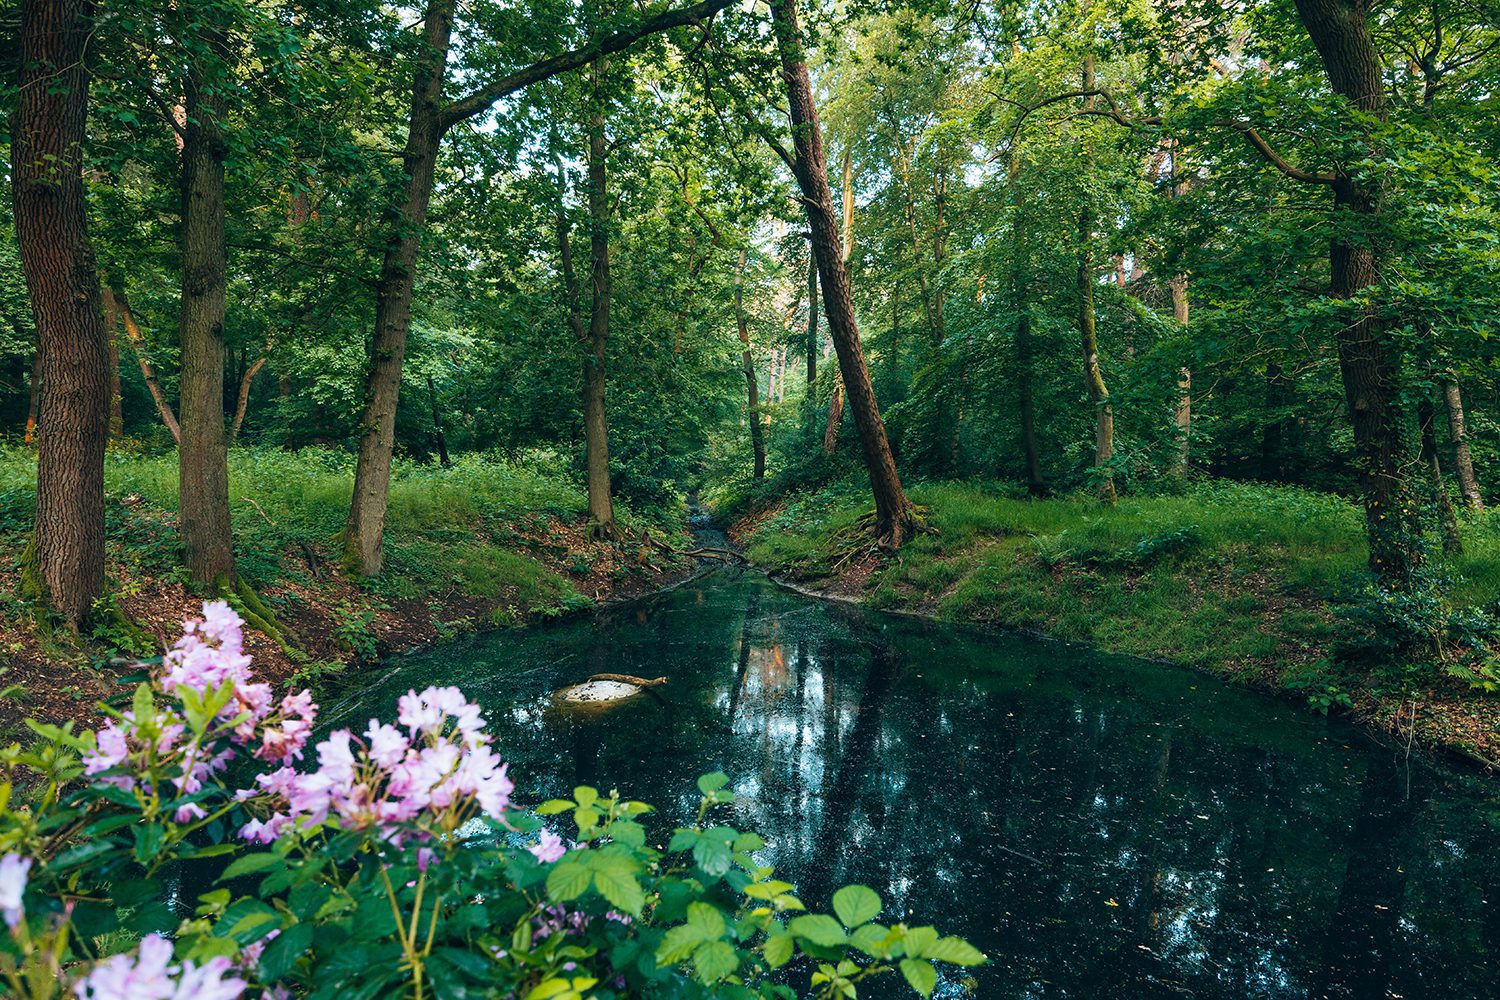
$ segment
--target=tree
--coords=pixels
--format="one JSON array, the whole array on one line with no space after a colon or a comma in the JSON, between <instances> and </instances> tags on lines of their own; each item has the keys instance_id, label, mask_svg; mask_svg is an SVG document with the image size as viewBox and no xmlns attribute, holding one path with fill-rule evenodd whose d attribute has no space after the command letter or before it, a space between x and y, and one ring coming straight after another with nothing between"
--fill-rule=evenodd
<instances>
[{"instance_id":1,"label":"tree","mask_svg":"<svg viewBox=\"0 0 1500 1000\"><path fill-rule=\"evenodd\" d=\"M46 387L40 402L36 518L30 558L36 560L22 572L36 575L30 587L34 596L43 596L75 629L85 621L104 586L104 456L108 426L109 395L108 352L97 270L87 226L83 172L90 77L84 54L94 27L95 5L87 0L26 0L21 7L21 70L12 144L12 179L17 237L38 339L38 372Z\"/></svg>"},{"instance_id":2,"label":"tree","mask_svg":"<svg viewBox=\"0 0 1500 1000\"><path fill-rule=\"evenodd\" d=\"M795 0L772 0L771 13L783 83L789 100L794 154L784 155L795 176L804 201L822 288L824 305L848 402L854 417L875 503L875 533L882 547L898 549L916 529L915 513L903 490L870 379L857 324L828 179L820 126L803 51Z\"/></svg>"}]
</instances>

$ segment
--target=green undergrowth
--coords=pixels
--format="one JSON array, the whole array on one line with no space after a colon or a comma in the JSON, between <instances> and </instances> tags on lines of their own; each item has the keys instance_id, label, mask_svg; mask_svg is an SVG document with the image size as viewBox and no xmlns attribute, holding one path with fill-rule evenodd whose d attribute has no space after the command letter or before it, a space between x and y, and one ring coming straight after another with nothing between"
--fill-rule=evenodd
<instances>
[{"instance_id":1,"label":"green undergrowth","mask_svg":"<svg viewBox=\"0 0 1500 1000\"><path fill-rule=\"evenodd\" d=\"M353 458L344 453L313 449L295 452L241 447L230 452L230 500L239 582L221 588L247 618L289 651L299 639L283 624L308 602L327 604L336 621L337 645L364 658L373 652L369 625L375 613L418 604L442 634L491 623L506 625L555 615L593 603L579 587L599 555L575 558L587 509L586 495L564 463L544 455L523 463L461 456L450 469L398 461L393 471L385 539L386 565L380 576L363 580L338 574L339 540L352 490ZM186 584L175 520L178 497L177 456L111 452L106 459L106 524L111 615L99 616L109 643L130 631L114 600L161 582ZM0 449L0 560L22 570L35 505L35 453L24 449ZM671 537L681 523L680 509L638 513L618 504L619 525L632 537L649 528L656 537ZM30 599L13 586L0 607L0 626ZM616 576L637 570L623 557Z\"/></svg>"},{"instance_id":2,"label":"green undergrowth","mask_svg":"<svg viewBox=\"0 0 1500 1000\"><path fill-rule=\"evenodd\" d=\"M1359 618L1388 604L1384 597L1360 597L1369 584L1360 510L1343 498L1295 488L1218 481L1186 484L1180 494L1123 498L1111 508L1086 498L1029 499L1007 483L919 482L909 492L937 533L919 535L858 583L855 595L871 606L1029 630L1118 652L1167 659L1235 676L1308 689L1313 700L1342 700L1336 681L1339 653L1390 629L1390 623ZM799 491L747 519L746 555L768 570L834 589L847 589L848 552L830 541L869 508L867 488L858 476ZM1452 624L1500 621L1500 514L1467 518L1464 555L1432 561L1442 594L1423 621L1446 641Z\"/></svg>"}]
</instances>

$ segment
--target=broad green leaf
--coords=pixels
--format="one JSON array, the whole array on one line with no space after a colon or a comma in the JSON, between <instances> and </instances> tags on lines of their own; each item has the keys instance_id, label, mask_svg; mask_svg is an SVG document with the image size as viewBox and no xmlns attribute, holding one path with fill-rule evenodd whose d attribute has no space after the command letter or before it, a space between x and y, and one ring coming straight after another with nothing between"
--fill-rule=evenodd
<instances>
[{"instance_id":1,"label":"broad green leaf","mask_svg":"<svg viewBox=\"0 0 1500 1000\"><path fill-rule=\"evenodd\" d=\"M768 965L774 969L779 968L787 963L792 957L795 951L795 945L792 935L785 933L775 933L767 938L763 947L763 952Z\"/></svg>"},{"instance_id":2,"label":"broad green leaf","mask_svg":"<svg viewBox=\"0 0 1500 1000\"><path fill-rule=\"evenodd\" d=\"M656 960L659 966L671 966L686 960L703 941L703 937L699 929L690 925L680 925L669 930L658 947L656 954Z\"/></svg>"},{"instance_id":3,"label":"broad green leaf","mask_svg":"<svg viewBox=\"0 0 1500 1000\"><path fill-rule=\"evenodd\" d=\"M536 808L537 814L545 816L561 814L575 808L575 803L569 800L553 799L545 802Z\"/></svg>"},{"instance_id":4,"label":"broad green leaf","mask_svg":"<svg viewBox=\"0 0 1500 1000\"><path fill-rule=\"evenodd\" d=\"M693 963L698 979L707 984L714 983L735 972L739 965L739 958L733 946L723 940L714 940L700 945L693 953Z\"/></svg>"},{"instance_id":5,"label":"broad green leaf","mask_svg":"<svg viewBox=\"0 0 1500 1000\"><path fill-rule=\"evenodd\" d=\"M790 932L820 947L835 947L845 943L847 938L844 930L834 918L825 914L800 915L789 922L788 927Z\"/></svg>"},{"instance_id":6,"label":"broad green leaf","mask_svg":"<svg viewBox=\"0 0 1500 1000\"><path fill-rule=\"evenodd\" d=\"M882 905L879 895L868 887L861 885L850 885L842 888L835 892L832 902L835 913L846 928L853 929L872 920L879 915Z\"/></svg>"},{"instance_id":7,"label":"broad green leaf","mask_svg":"<svg viewBox=\"0 0 1500 1000\"><path fill-rule=\"evenodd\" d=\"M568 902L582 895L588 888L593 874L587 868L575 861L563 860L547 876L546 887L549 897L557 902Z\"/></svg>"},{"instance_id":8,"label":"broad green leaf","mask_svg":"<svg viewBox=\"0 0 1500 1000\"><path fill-rule=\"evenodd\" d=\"M714 906L700 902L689 903L687 914L687 924L699 931L701 939L706 940L720 938L725 933L726 925L722 915Z\"/></svg>"},{"instance_id":9,"label":"broad green leaf","mask_svg":"<svg viewBox=\"0 0 1500 1000\"><path fill-rule=\"evenodd\" d=\"M715 772L701 776L696 783L703 795L710 796L727 785L729 780L728 776L722 772Z\"/></svg>"},{"instance_id":10,"label":"broad green leaf","mask_svg":"<svg viewBox=\"0 0 1500 1000\"><path fill-rule=\"evenodd\" d=\"M949 936L942 938L926 950L925 957L935 961L942 961L965 966L973 966L981 964L986 961L986 956L972 945L963 939L955 936Z\"/></svg>"},{"instance_id":11,"label":"broad green leaf","mask_svg":"<svg viewBox=\"0 0 1500 1000\"><path fill-rule=\"evenodd\" d=\"M587 786L579 786L574 789L574 797L577 804L581 808L585 808L593 805L600 798L597 792L594 788Z\"/></svg>"},{"instance_id":12,"label":"broad green leaf","mask_svg":"<svg viewBox=\"0 0 1500 1000\"><path fill-rule=\"evenodd\" d=\"M241 856L231 862L220 876L218 881L225 881L245 875L267 871L285 864L285 859L273 853L264 852Z\"/></svg>"},{"instance_id":13,"label":"broad green leaf","mask_svg":"<svg viewBox=\"0 0 1500 1000\"><path fill-rule=\"evenodd\" d=\"M936 930L932 927L909 928L903 936L902 945L906 955L913 958L927 957L929 949L937 942L938 936Z\"/></svg>"},{"instance_id":14,"label":"broad green leaf","mask_svg":"<svg viewBox=\"0 0 1500 1000\"><path fill-rule=\"evenodd\" d=\"M930 962L909 958L905 958L900 961L899 967L908 984L920 995L925 998L930 996L936 985L936 972Z\"/></svg>"},{"instance_id":15,"label":"broad green leaf","mask_svg":"<svg viewBox=\"0 0 1500 1000\"><path fill-rule=\"evenodd\" d=\"M644 904L644 893L636 877L632 874L624 874L611 870L595 870L593 878L595 887L604 898L619 911L634 916L638 916ZM552 881L549 876L549 893Z\"/></svg>"}]
</instances>

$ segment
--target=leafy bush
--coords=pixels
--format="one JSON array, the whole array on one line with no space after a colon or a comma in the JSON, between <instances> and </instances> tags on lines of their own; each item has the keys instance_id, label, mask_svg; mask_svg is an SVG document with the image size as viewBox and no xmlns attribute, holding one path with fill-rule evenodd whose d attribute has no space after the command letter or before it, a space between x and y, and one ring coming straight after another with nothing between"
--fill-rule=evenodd
<instances>
[{"instance_id":1,"label":"leafy bush","mask_svg":"<svg viewBox=\"0 0 1500 1000\"><path fill-rule=\"evenodd\" d=\"M18 997L118 997L129 982L139 995L206 998L269 997L481 996L557 1000L669 997L789 998L801 994L820 998L849 997L870 977L898 973L924 998L936 988L938 963L977 965L985 958L965 941L926 928L878 922L884 905L875 891L856 885L835 892L831 913L813 913L755 857L762 838L707 819L715 808L733 800L723 773L700 778L697 819L672 833L664 851L647 827L651 806L584 786L529 813L511 802L513 787L477 707L454 688L433 688L401 698L395 726L372 720L362 736L340 729L316 745L316 767L300 765L317 713L308 691L277 698L253 677L241 646L241 623L226 604L212 602L135 693L131 706L93 734L33 723L40 742L2 754L12 779L0 787L0 909L10 933L0 935L0 973ZM567 839L547 827L547 818L567 816ZM18 805L15 787L33 787L33 801ZM196 885L196 904L172 905Z\"/></svg>"}]
</instances>

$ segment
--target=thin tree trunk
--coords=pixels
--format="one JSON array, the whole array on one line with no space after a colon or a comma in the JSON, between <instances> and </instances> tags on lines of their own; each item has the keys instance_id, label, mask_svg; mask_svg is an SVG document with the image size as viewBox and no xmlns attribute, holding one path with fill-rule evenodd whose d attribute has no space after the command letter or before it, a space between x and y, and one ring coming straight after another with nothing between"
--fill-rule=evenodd
<instances>
[{"instance_id":1,"label":"thin tree trunk","mask_svg":"<svg viewBox=\"0 0 1500 1000\"><path fill-rule=\"evenodd\" d=\"M227 262L225 236L225 145L220 129L227 111L224 82L199 65L190 73L185 97L186 117L181 158L182 280L179 316L180 375L179 522L186 566L192 578L205 586L229 580L234 574L230 517L224 413L225 351L223 336L226 306ZM227 57L227 42L221 30L207 31L202 59L221 61Z\"/></svg>"},{"instance_id":2,"label":"thin tree trunk","mask_svg":"<svg viewBox=\"0 0 1500 1000\"><path fill-rule=\"evenodd\" d=\"M260 355L244 373L240 380L235 410L231 424L228 443L233 444L237 442L247 411L252 382L266 364L269 356L269 344L266 352Z\"/></svg>"},{"instance_id":3,"label":"thin tree trunk","mask_svg":"<svg viewBox=\"0 0 1500 1000\"><path fill-rule=\"evenodd\" d=\"M1178 454L1174 471L1181 476L1186 476L1190 461L1190 441L1192 421L1191 370L1183 366L1179 371L1178 389L1179 393L1175 414L1175 424L1178 437ZM1170 281L1170 287L1174 318L1181 327L1186 328L1189 321L1189 306L1186 275L1177 275Z\"/></svg>"},{"instance_id":4,"label":"thin tree trunk","mask_svg":"<svg viewBox=\"0 0 1500 1000\"><path fill-rule=\"evenodd\" d=\"M162 421L176 442L180 443L180 428L174 412L160 384L154 368L147 357L143 334L122 288L107 284L101 289L104 302L111 312L119 318L137 360L137 365Z\"/></svg>"},{"instance_id":5,"label":"thin tree trunk","mask_svg":"<svg viewBox=\"0 0 1500 1000\"><path fill-rule=\"evenodd\" d=\"M749 426L753 455L753 478L758 481L764 478L766 465L766 450L760 410L758 379L754 366L747 317L743 304L743 283L748 251L741 249L734 289L734 304L739 336L742 346L742 370L746 382L747 402L746 419Z\"/></svg>"},{"instance_id":6,"label":"thin tree trunk","mask_svg":"<svg viewBox=\"0 0 1500 1000\"><path fill-rule=\"evenodd\" d=\"M29 400L26 421L24 431L23 443L28 446L34 443L36 435L41 394L41 355L39 350L34 356L30 368Z\"/></svg>"},{"instance_id":7,"label":"thin tree trunk","mask_svg":"<svg viewBox=\"0 0 1500 1000\"><path fill-rule=\"evenodd\" d=\"M1434 407L1430 399L1424 398L1418 403L1418 417L1421 457L1429 472L1433 498L1436 505L1443 539L1444 554L1455 555L1462 552L1462 543L1455 509L1446 487L1437 450L1434 428Z\"/></svg>"},{"instance_id":8,"label":"thin tree trunk","mask_svg":"<svg viewBox=\"0 0 1500 1000\"><path fill-rule=\"evenodd\" d=\"M1461 494L1467 507L1472 511L1479 512L1484 510L1484 504L1474 471L1468 440L1465 414L1459 384L1450 377L1445 383L1443 389L1449 424L1450 440L1454 454L1454 463Z\"/></svg>"},{"instance_id":9,"label":"thin tree trunk","mask_svg":"<svg viewBox=\"0 0 1500 1000\"><path fill-rule=\"evenodd\" d=\"M827 176L821 132L803 52L795 0L771 0L771 12L784 82L787 88L795 153L793 164L807 212L831 334L858 433L876 507L876 533L881 545L891 549L899 548L915 529L914 511L903 490L865 362Z\"/></svg>"},{"instance_id":10,"label":"thin tree trunk","mask_svg":"<svg viewBox=\"0 0 1500 1000\"><path fill-rule=\"evenodd\" d=\"M108 427L108 437L110 441L118 441L123 435L123 417L120 366L121 357L117 333L119 321L111 309L108 299L103 297L101 287L108 351L110 405Z\"/></svg>"},{"instance_id":11,"label":"thin tree trunk","mask_svg":"<svg viewBox=\"0 0 1500 1000\"><path fill-rule=\"evenodd\" d=\"M592 84L595 107L589 126L588 196L591 227L591 253L592 299L587 350L584 363L584 414L588 497L592 532L596 537L614 539L616 535L612 499L607 422L605 406L606 354L612 299L609 239L611 215L608 187L605 117L607 59L598 59L592 67Z\"/></svg>"},{"instance_id":12,"label":"thin tree trunk","mask_svg":"<svg viewBox=\"0 0 1500 1000\"><path fill-rule=\"evenodd\" d=\"M810 249L807 282L807 289L809 304L806 344L806 371L810 397L817 378L817 367L819 340L818 333L818 322L819 302L816 257Z\"/></svg>"},{"instance_id":13,"label":"thin tree trunk","mask_svg":"<svg viewBox=\"0 0 1500 1000\"><path fill-rule=\"evenodd\" d=\"M406 179L401 209L389 224L390 241L386 247L377 286L377 304L373 353L367 375L354 489L344 540L344 565L357 573L374 576L383 566L383 541L402 366L410 318L416 263L434 182L436 161L441 137L440 108L447 56L451 37L454 0L431 0L424 17L423 50L415 70L408 134L402 158Z\"/></svg>"},{"instance_id":14,"label":"thin tree trunk","mask_svg":"<svg viewBox=\"0 0 1500 1000\"><path fill-rule=\"evenodd\" d=\"M1111 463L1113 455L1113 412L1108 390L1103 378L1099 360L1094 292L1093 244L1096 215L1091 193L1084 191L1084 205L1078 216L1079 243L1076 287L1079 300L1079 329L1086 387L1094 410L1096 431L1095 470L1100 477L1098 493L1100 499L1112 505L1117 499ZM1092 92L1095 86L1094 57L1091 53L1085 58L1082 77L1082 87L1085 92ZM1090 107L1095 100L1092 96L1086 100Z\"/></svg>"},{"instance_id":15,"label":"thin tree trunk","mask_svg":"<svg viewBox=\"0 0 1500 1000\"><path fill-rule=\"evenodd\" d=\"M38 339L38 370L46 389L40 401L36 512L32 549L22 562L23 595L45 597L72 627L84 623L104 585L104 459L109 413L108 352L94 252L89 241L82 171L90 83L84 59L96 5L86 0L23 0L20 13L19 89L12 129L12 185L17 240Z\"/></svg>"},{"instance_id":16,"label":"thin tree trunk","mask_svg":"<svg viewBox=\"0 0 1500 1000\"><path fill-rule=\"evenodd\" d=\"M1033 353L1031 325L1032 320L1024 276L1018 267L1013 277L1016 315L1016 344L1018 389L1021 429L1027 467L1029 493L1036 496L1046 493L1046 483L1042 472L1035 428L1035 409L1032 379Z\"/></svg>"},{"instance_id":17,"label":"thin tree trunk","mask_svg":"<svg viewBox=\"0 0 1500 1000\"><path fill-rule=\"evenodd\" d=\"M447 449L444 430L437 399L433 377L429 374L426 379L429 392L429 398L432 418L435 430L435 437L441 467L450 468L452 463Z\"/></svg>"},{"instance_id":18,"label":"thin tree trunk","mask_svg":"<svg viewBox=\"0 0 1500 1000\"><path fill-rule=\"evenodd\" d=\"M1408 502L1408 483L1402 466L1409 453L1398 401L1397 351L1374 308L1364 308L1355 316L1338 324L1337 341L1344 390L1352 418L1355 446L1364 481L1364 500L1370 567L1380 578L1404 587L1421 561L1416 505ZM1295 0L1299 14L1323 62L1334 92L1347 99L1357 110L1382 121L1386 116L1384 66L1367 22L1367 5L1361 0ZM1346 237L1349 226L1340 224L1330 245L1331 293L1335 298L1352 299L1379 281L1373 240ZM1333 179L1335 214L1368 229L1380 211L1380 195L1353 177L1341 173Z\"/></svg>"}]
</instances>

